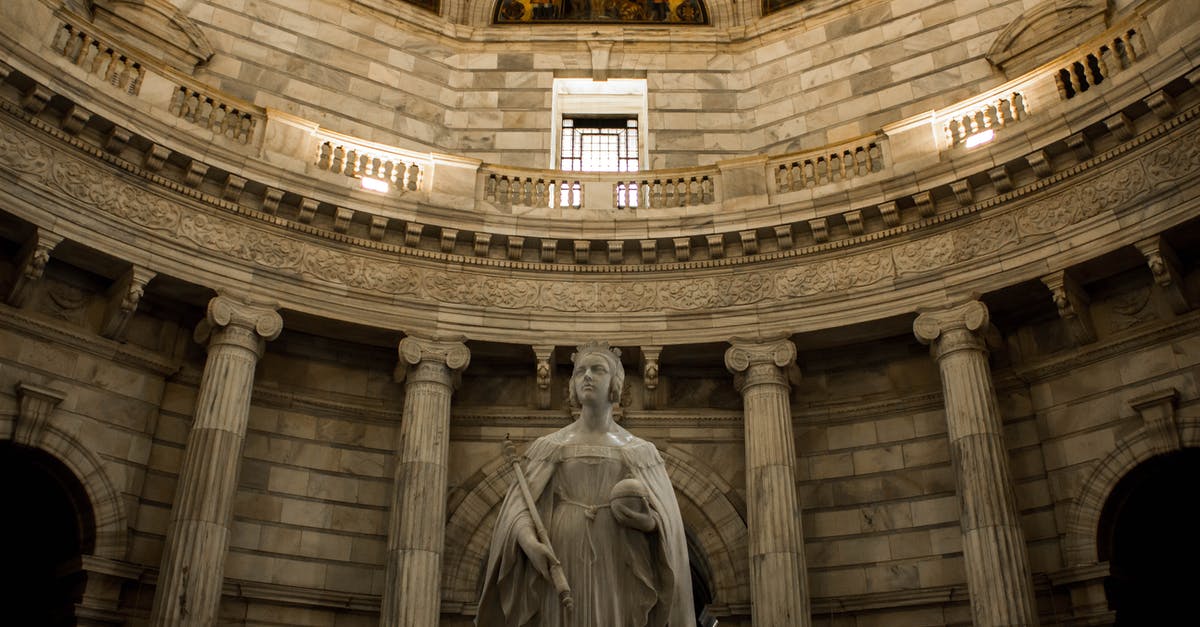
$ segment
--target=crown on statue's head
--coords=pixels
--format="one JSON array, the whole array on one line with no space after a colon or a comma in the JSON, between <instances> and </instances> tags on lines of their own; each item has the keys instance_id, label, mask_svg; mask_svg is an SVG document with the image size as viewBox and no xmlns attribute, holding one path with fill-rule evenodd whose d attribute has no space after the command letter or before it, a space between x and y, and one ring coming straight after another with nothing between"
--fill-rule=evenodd
<instances>
[{"instance_id":1,"label":"crown on statue's head","mask_svg":"<svg viewBox=\"0 0 1200 627\"><path fill-rule=\"evenodd\" d=\"M598 353L613 357L620 363L621 352L619 348L611 347L607 341L599 341L593 340L581 345L577 346L577 351L571 355L571 359L572 363L577 363L578 359L587 354Z\"/></svg>"}]
</instances>

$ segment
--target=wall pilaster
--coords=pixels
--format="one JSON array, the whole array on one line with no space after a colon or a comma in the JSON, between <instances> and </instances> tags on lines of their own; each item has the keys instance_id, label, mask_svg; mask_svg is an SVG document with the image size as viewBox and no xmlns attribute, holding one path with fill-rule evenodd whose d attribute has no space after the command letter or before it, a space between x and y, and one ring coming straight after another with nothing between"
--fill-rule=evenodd
<instances>
[{"instance_id":1,"label":"wall pilaster","mask_svg":"<svg viewBox=\"0 0 1200 627\"><path fill-rule=\"evenodd\" d=\"M387 575L383 597L380 623L382 627L425 627L438 624L440 609L441 561L443 554L451 399L459 373L467 367L471 355L462 341L431 340L408 336L399 343L400 367L397 372L407 381L403 414L396 451L396 461L388 536Z\"/></svg>"},{"instance_id":2,"label":"wall pilaster","mask_svg":"<svg viewBox=\"0 0 1200 627\"><path fill-rule=\"evenodd\" d=\"M230 520L248 419L255 369L267 342L279 336L283 321L273 308L247 304L221 295L209 301L206 318L198 325L194 337L199 342L208 344L208 355L197 396L195 414L184 453L150 621L155 627L212 626L217 622L226 553L229 544Z\"/></svg>"},{"instance_id":3,"label":"wall pilaster","mask_svg":"<svg viewBox=\"0 0 1200 627\"><path fill-rule=\"evenodd\" d=\"M726 367L733 373L744 402L744 412L752 613L754 626L769 627L784 625L804 627L810 624L810 605L802 526L796 488L796 458L790 410L788 373L795 371L796 348L791 341L751 342L735 340L725 354Z\"/></svg>"},{"instance_id":4,"label":"wall pilaster","mask_svg":"<svg viewBox=\"0 0 1200 627\"><path fill-rule=\"evenodd\" d=\"M1037 613L1032 590L1031 571L1016 506L998 406L987 359L987 351L983 335L989 327L989 316L985 304L974 301L956 307L923 313L914 321L914 333L921 342L930 344L941 374L953 466L957 480L966 573L974 624L981 626L1037 625Z\"/></svg>"}]
</instances>

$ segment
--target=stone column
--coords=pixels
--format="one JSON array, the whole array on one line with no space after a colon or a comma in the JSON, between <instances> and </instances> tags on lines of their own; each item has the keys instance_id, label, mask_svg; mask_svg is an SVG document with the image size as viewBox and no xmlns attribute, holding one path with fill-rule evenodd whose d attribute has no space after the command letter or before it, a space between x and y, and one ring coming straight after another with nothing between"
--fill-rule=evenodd
<instances>
[{"instance_id":1,"label":"stone column","mask_svg":"<svg viewBox=\"0 0 1200 627\"><path fill-rule=\"evenodd\" d=\"M762 627L791 626L804 627L810 625L810 604L800 511L796 490L796 458L790 410L788 371L795 372L796 349L792 342L785 340L761 343L734 340L725 354L726 367L733 373L744 402L744 416L752 609L753 625Z\"/></svg>"},{"instance_id":2,"label":"stone column","mask_svg":"<svg viewBox=\"0 0 1200 627\"><path fill-rule=\"evenodd\" d=\"M986 307L977 300L956 307L923 313L914 321L914 333L921 342L930 344L941 373L953 467L957 480L966 573L974 624L980 626L1037 625L1037 614L1026 547L1016 507L1000 415L989 369L983 333L988 329L989 317Z\"/></svg>"},{"instance_id":3,"label":"stone column","mask_svg":"<svg viewBox=\"0 0 1200 627\"><path fill-rule=\"evenodd\" d=\"M213 626L217 621L226 553L229 542L231 515L248 419L255 368L268 340L276 338L282 329L282 320L273 308L246 304L221 295L209 301L206 319L199 324L193 337L199 342L208 342L208 355L197 396L195 414L184 453L162 559L150 623L155 626Z\"/></svg>"},{"instance_id":4,"label":"stone column","mask_svg":"<svg viewBox=\"0 0 1200 627\"><path fill-rule=\"evenodd\" d=\"M380 622L382 627L427 627L439 624L440 606L441 560L443 550L447 485L450 402L458 375L469 363L469 351L461 341L430 340L409 336L399 343L400 367L397 374L407 380L402 422L400 427L388 537L386 578Z\"/></svg>"}]
</instances>

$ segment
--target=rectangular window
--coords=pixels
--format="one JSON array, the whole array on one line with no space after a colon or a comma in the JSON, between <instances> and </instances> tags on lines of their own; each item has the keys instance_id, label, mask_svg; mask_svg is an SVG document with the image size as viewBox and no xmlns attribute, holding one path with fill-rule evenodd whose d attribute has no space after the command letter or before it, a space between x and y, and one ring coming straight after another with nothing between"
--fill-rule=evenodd
<instances>
[{"instance_id":1,"label":"rectangular window","mask_svg":"<svg viewBox=\"0 0 1200 627\"><path fill-rule=\"evenodd\" d=\"M562 125L560 160L559 169L566 171L599 172L635 172L639 170L639 145L638 120L633 117L622 116L588 117L563 117Z\"/></svg>"}]
</instances>

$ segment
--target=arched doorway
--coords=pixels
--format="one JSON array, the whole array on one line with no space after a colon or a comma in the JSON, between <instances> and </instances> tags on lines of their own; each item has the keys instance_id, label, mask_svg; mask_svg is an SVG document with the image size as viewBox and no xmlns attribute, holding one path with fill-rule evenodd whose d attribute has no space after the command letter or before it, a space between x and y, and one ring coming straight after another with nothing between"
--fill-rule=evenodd
<instances>
[{"instance_id":1,"label":"arched doorway","mask_svg":"<svg viewBox=\"0 0 1200 627\"><path fill-rule=\"evenodd\" d=\"M1105 504L1100 517L1097 540L1099 559L1109 561L1111 573L1105 583L1110 609L1116 611L1116 626L1166 625L1183 616L1194 616L1194 595L1200 588L1200 572L1194 567L1200 560L1200 535L1190 512L1198 493L1197 480L1200 476L1200 449L1186 449L1152 458L1137 467L1119 481Z\"/></svg>"},{"instance_id":2,"label":"arched doorway","mask_svg":"<svg viewBox=\"0 0 1200 627\"><path fill-rule=\"evenodd\" d=\"M82 574L75 570L73 574L63 569L82 554L92 553L94 541L94 518L82 486L62 463L42 451L4 442L0 447L0 502L7 513L0 520L0 607L4 607L5 623L15 625L41 625L55 627L75 625L74 608L82 589Z\"/></svg>"}]
</instances>

